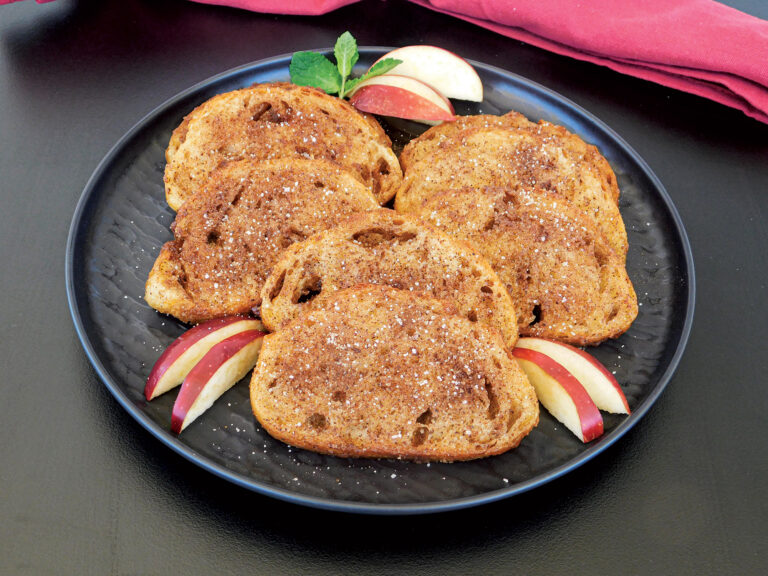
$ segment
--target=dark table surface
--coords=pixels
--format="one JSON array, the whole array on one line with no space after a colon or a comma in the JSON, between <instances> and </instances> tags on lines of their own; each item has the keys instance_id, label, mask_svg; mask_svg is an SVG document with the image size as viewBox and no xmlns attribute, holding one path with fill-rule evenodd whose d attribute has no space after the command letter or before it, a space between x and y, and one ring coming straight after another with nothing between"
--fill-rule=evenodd
<instances>
[{"instance_id":1,"label":"dark table surface","mask_svg":"<svg viewBox=\"0 0 768 576\"><path fill-rule=\"evenodd\" d=\"M403 2L364 2L318 18L261 15L176 0L62 1L41 5L29 1L0 7L0 562L1 574L314 574L447 573L598 574L768 574L768 395L766 391L768 319L768 126L706 100L555 55ZM566 96L610 125L640 153L663 182L681 214L693 248L697 277L697 309L692 335L677 374L653 408L624 438L586 465L542 487L507 500L467 510L420 517L364 517L304 508L246 491L200 469L159 443L124 411L97 378L78 342L67 305L64 280L64 248L71 217L86 180L115 141L146 113L185 88L225 70L272 55L329 45L347 28L365 45L435 44L525 76ZM767 19L766 3L747 0L730 4Z\"/></svg>"}]
</instances>

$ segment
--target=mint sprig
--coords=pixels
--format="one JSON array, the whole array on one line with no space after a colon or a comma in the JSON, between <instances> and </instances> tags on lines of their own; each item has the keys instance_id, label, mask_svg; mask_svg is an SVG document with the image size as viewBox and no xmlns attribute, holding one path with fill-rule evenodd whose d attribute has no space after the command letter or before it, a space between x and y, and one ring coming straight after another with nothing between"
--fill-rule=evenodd
<instances>
[{"instance_id":1,"label":"mint sprig","mask_svg":"<svg viewBox=\"0 0 768 576\"><path fill-rule=\"evenodd\" d=\"M319 88L330 94L337 93L341 89L342 81L341 77L336 67L325 56L314 52L305 51L295 53L292 58L289 69L291 80L294 84L305 86L311 86Z\"/></svg>"},{"instance_id":2,"label":"mint sprig","mask_svg":"<svg viewBox=\"0 0 768 576\"><path fill-rule=\"evenodd\" d=\"M345 31L337 40L334 49L334 55L336 59L338 71L341 77L341 86L338 92L342 97L345 93L345 85L347 77L351 74L353 66L359 60L359 55L356 41L349 31Z\"/></svg>"},{"instance_id":3,"label":"mint sprig","mask_svg":"<svg viewBox=\"0 0 768 576\"><path fill-rule=\"evenodd\" d=\"M289 68L291 81L297 85L317 87L329 94L337 94L342 98L347 97L359 83L370 78L381 75L393 69L403 61L397 59L387 58L376 63L362 76L358 78L349 78L355 64L359 58L359 54L355 38L347 31L340 36L336 42L334 49L335 65L327 58L321 54L309 51L296 52L293 56Z\"/></svg>"}]
</instances>

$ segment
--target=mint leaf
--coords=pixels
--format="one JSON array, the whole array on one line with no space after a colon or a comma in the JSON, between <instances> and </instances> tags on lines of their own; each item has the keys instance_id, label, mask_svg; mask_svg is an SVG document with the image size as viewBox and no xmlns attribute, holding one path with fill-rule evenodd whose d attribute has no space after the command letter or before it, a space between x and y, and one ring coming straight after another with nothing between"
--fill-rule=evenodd
<instances>
[{"instance_id":1,"label":"mint leaf","mask_svg":"<svg viewBox=\"0 0 768 576\"><path fill-rule=\"evenodd\" d=\"M339 93L342 85L342 80L338 70L331 61L321 54L307 51L294 53L289 68L291 81L295 84L303 86L311 86L319 88L330 94Z\"/></svg>"},{"instance_id":2,"label":"mint leaf","mask_svg":"<svg viewBox=\"0 0 768 576\"><path fill-rule=\"evenodd\" d=\"M347 77L351 74L353 66L357 62L359 55L356 41L349 31L345 31L337 40L334 49L334 53L337 63L337 67L341 77L341 88L339 92L342 96L345 92L345 84Z\"/></svg>"},{"instance_id":3,"label":"mint leaf","mask_svg":"<svg viewBox=\"0 0 768 576\"><path fill-rule=\"evenodd\" d=\"M387 73L398 65L402 63L402 60L391 58L387 58L377 62L364 74L363 79L367 79L373 77Z\"/></svg>"},{"instance_id":4,"label":"mint leaf","mask_svg":"<svg viewBox=\"0 0 768 576\"><path fill-rule=\"evenodd\" d=\"M355 86L361 82L365 76L357 78L351 79L346 82L346 87L345 92L342 97L346 97L348 95L354 90Z\"/></svg>"},{"instance_id":5,"label":"mint leaf","mask_svg":"<svg viewBox=\"0 0 768 576\"><path fill-rule=\"evenodd\" d=\"M387 58L376 63L362 76L358 78L350 80L346 82L346 88L343 92L339 92L341 97L345 97L351 93L359 83L370 78L384 74L394 68L402 62L402 60Z\"/></svg>"}]
</instances>

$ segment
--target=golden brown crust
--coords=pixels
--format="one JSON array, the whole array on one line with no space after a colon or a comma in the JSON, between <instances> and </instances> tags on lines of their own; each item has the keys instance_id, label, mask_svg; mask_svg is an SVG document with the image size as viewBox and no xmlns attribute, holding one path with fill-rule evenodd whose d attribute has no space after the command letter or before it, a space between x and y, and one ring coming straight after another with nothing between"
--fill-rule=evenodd
<instances>
[{"instance_id":1,"label":"golden brown crust","mask_svg":"<svg viewBox=\"0 0 768 576\"><path fill-rule=\"evenodd\" d=\"M517 325L514 307L505 286L479 251L415 218L384 209L350 216L334 227L294 245L286 251L275 265L262 290L262 318L268 329L277 330L308 308L323 304L335 291L361 283L380 284L411 290L426 291L437 297L454 301L461 313L474 321L484 322L499 329L507 345L513 347L517 339Z\"/></svg>"},{"instance_id":2,"label":"golden brown crust","mask_svg":"<svg viewBox=\"0 0 768 576\"><path fill-rule=\"evenodd\" d=\"M465 460L498 454L517 446L538 422L538 404L534 390L508 352L498 332L482 324L471 322L455 312L452 305L419 293L378 286L359 286L334 293L324 304L301 315L278 332L265 337L250 388L252 410L260 423L269 434L294 446L344 457L382 457L442 461Z\"/></svg>"},{"instance_id":3,"label":"golden brown crust","mask_svg":"<svg viewBox=\"0 0 768 576\"><path fill-rule=\"evenodd\" d=\"M334 225L342 217L358 211L379 209L377 202L367 189L347 171L330 162L304 159L279 159L262 162L243 160L227 163L212 173L201 191L185 203L173 223L174 239L163 247L147 281L145 299L155 309L192 323L230 314L247 314L261 304L260 292L266 277L281 253L291 244Z\"/></svg>"},{"instance_id":4,"label":"golden brown crust","mask_svg":"<svg viewBox=\"0 0 768 576\"><path fill-rule=\"evenodd\" d=\"M460 118L453 126L439 126L429 130L406 146L400 158L405 174L394 205L398 211L408 212L414 210L424 199L437 192L469 186L475 187L490 186L507 188L519 186L543 188L558 193L581 209L604 233L616 252L625 256L627 249L626 231L618 207L619 192L616 178L609 164L596 148L564 128L543 121L535 124L514 112L501 116L480 115Z\"/></svg>"},{"instance_id":5,"label":"golden brown crust","mask_svg":"<svg viewBox=\"0 0 768 576\"><path fill-rule=\"evenodd\" d=\"M579 345L596 344L608 338L616 337L628 329L638 312L636 296L625 268L623 256L617 255L605 238L578 209L554 193L538 189L465 188L435 194L424 201L415 212L419 216L452 235L472 244L485 255L510 292L518 315L518 327L521 335L551 338Z\"/></svg>"},{"instance_id":6,"label":"golden brown crust","mask_svg":"<svg viewBox=\"0 0 768 576\"><path fill-rule=\"evenodd\" d=\"M326 159L350 170L383 203L393 197L402 177L400 166L391 148L391 142L375 119L359 112L346 102L314 88L297 86L287 83L277 82L256 85L215 96L193 110L173 133L166 154L165 184L167 202L176 211L187 199L196 194L208 174L222 162L246 158L264 160L285 157Z\"/></svg>"}]
</instances>

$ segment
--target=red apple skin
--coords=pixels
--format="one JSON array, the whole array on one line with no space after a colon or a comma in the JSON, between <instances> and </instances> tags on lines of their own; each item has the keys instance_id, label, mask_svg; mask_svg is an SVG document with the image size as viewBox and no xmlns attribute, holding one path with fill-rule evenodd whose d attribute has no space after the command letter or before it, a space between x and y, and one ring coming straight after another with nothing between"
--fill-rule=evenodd
<instances>
[{"instance_id":1,"label":"red apple skin","mask_svg":"<svg viewBox=\"0 0 768 576\"><path fill-rule=\"evenodd\" d=\"M451 105L451 112L446 111L422 97L412 92L398 87L379 85L368 85L360 88L350 97L350 103L359 110L370 113L387 116L416 120L445 121L451 121L456 120Z\"/></svg>"},{"instance_id":2,"label":"red apple skin","mask_svg":"<svg viewBox=\"0 0 768 576\"><path fill-rule=\"evenodd\" d=\"M233 335L218 343L209 350L187 375L173 407L171 429L174 433L179 434L183 428L183 424L189 409L211 378L223 364L244 347L255 340L263 337L265 333L255 330L250 330Z\"/></svg>"},{"instance_id":3,"label":"red apple skin","mask_svg":"<svg viewBox=\"0 0 768 576\"><path fill-rule=\"evenodd\" d=\"M190 347L203 338L220 329L236 322L250 320L243 316L228 316L207 321L193 327L185 332L170 344L161 355L152 368L145 387L145 396L147 400L152 400L154 391L160 380L166 372L182 354L186 352Z\"/></svg>"},{"instance_id":4,"label":"red apple skin","mask_svg":"<svg viewBox=\"0 0 768 576\"><path fill-rule=\"evenodd\" d=\"M615 378L612 373L607 370L597 359L580 349L566 344L558 343L558 344L566 346L574 352L582 357L589 362L603 374L611 383L619 393L625 407L627 415L631 413L627 400L618 382Z\"/></svg>"},{"instance_id":5,"label":"red apple skin","mask_svg":"<svg viewBox=\"0 0 768 576\"><path fill-rule=\"evenodd\" d=\"M586 443L602 435L604 431L602 416L583 387L577 379L561 365L542 353L534 350L523 348L515 348L511 351L515 357L530 361L538 366L559 383L566 391L573 401L579 416L581 424L583 440Z\"/></svg>"},{"instance_id":6,"label":"red apple skin","mask_svg":"<svg viewBox=\"0 0 768 576\"><path fill-rule=\"evenodd\" d=\"M564 348L570 352L576 354L584 359L599 371L613 387L617 392L620 399L625 409L627 415L631 413L628 402L618 382L615 378L596 358L584 351L568 344L552 340L535 337L526 337L519 340L518 345L523 344L526 340L531 342L540 341Z\"/></svg>"}]
</instances>

